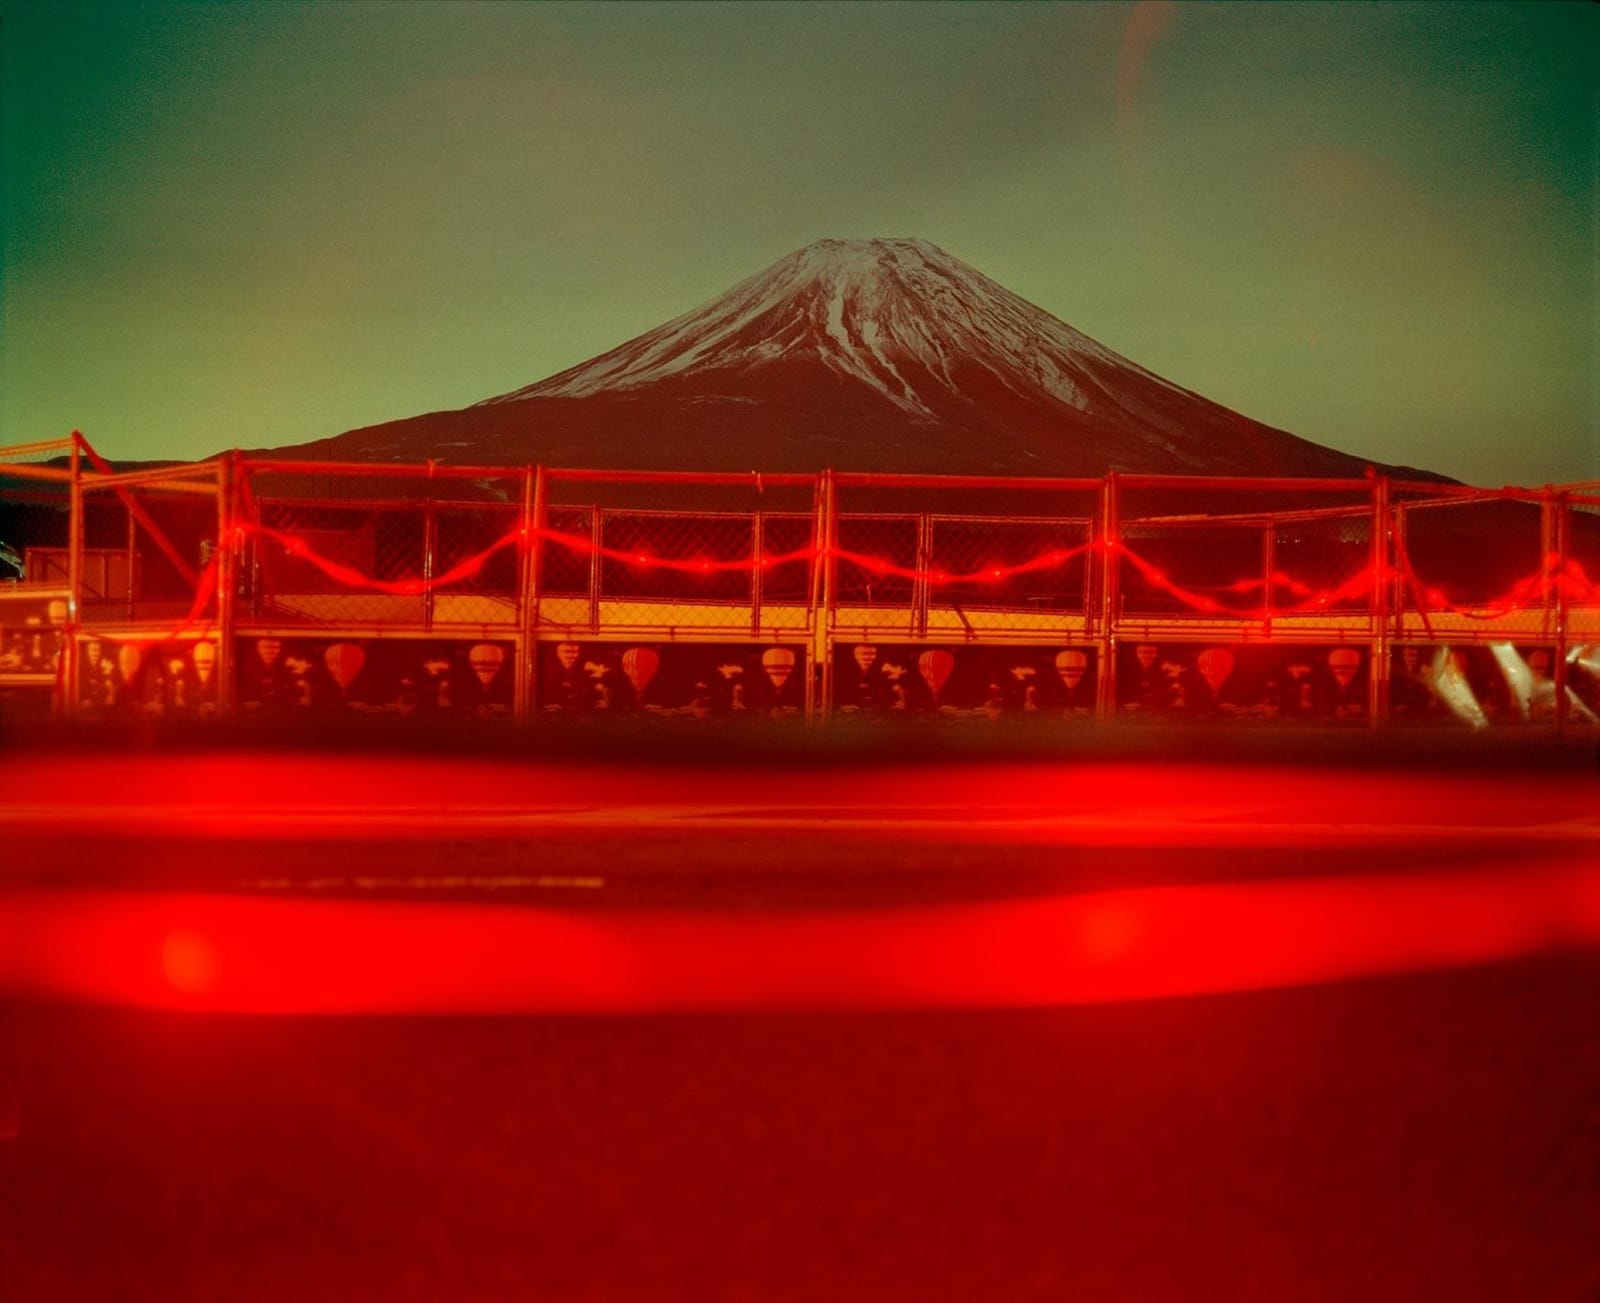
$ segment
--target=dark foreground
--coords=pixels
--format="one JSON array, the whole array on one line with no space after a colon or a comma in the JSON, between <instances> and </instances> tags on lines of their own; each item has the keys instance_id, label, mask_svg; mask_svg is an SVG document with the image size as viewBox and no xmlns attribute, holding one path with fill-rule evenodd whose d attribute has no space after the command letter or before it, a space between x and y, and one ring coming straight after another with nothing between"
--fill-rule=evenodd
<instances>
[{"instance_id":1,"label":"dark foreground","mask_svg":"<svg viewBox=\"0 0 1600 1303\"><path fill-rule=\"evenodd\" d=\"M7 1299L623 1299L1592 1300L1600 1276L1600 1184L1596 1180L1600 963L1571 956L1471 971L1265 993L1052 1011L510 1019L262 1019L29 1008L15 1019L22 1059L20 1134L1 1149L6 1195Z\"/></svg>"},{"instance_id":2,"label":"dark foreground","mask_svg":"<svg viewBox=\"0 0 1600 1303\"><path fill-rule=\"evenodd\" d=\"M11 986L0 1100L0 1291L4 1299L1187 1300L1586 1300L1600 1286L1600 870L1593 768L1582 754L1330 757L1247 754L1177 764L1146 754L721 759L631 764L624 758L158 749L126 755L72 747L7 756L0 977Z\"/></svg>"}]
</instances>

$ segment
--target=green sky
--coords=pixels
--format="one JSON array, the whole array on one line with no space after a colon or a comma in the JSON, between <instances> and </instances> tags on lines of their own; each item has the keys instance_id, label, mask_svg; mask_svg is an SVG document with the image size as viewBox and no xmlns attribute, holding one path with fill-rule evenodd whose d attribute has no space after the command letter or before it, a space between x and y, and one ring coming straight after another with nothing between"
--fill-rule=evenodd
<instances>
[{"instance_id":1,"label":"green sky","mask_svg":"<svg viewBox=\"0 0 1600 1303\"><path fill-rule=\"evenodd\" d=\"M1600 6L1585 4L927 5L5 4L1 10L0 444L53 436L78 425L112 457L185 456L327 436L351 427L471 402L543 378L702 302L792 249L820 237L923 236L1146 367L1249 415L1346 451L1496 484L1600 477L1600 258L1596 88Z\"/></svg>"}]
</instances>

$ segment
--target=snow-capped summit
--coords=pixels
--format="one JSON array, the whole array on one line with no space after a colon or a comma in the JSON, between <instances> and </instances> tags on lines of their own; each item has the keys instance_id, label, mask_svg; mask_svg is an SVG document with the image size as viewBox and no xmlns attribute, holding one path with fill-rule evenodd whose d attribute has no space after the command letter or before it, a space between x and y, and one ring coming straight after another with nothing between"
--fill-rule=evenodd
<instances>
[{"instance_id":1,"label":"snow-capped summit","mask_svg":"<svg viewBox=\"0 0 1600 1303\"><path fill-rule=\"evenodd\" d=\"M806 358L872 389L907 413L935 419L935 404L963 396L954 372L967 367L982 367L998 383L1028 398L1054 399L1084 409L1086 392L1074 378L1082 359L1130 364L927 242L919 239L820 240L790 255L716 299L604 355L541 382L488 401L503 402L535 397L578 397L635 390L664 381L715 381L776 361Z\"/></svg>"},{"instance_id":2,"label":"snow-capped summit","mask_svg":"<svg viewBox=\"0 0 1600 1303\"><path fill-rule=\"evenodd\" d=\"M456 412L440 412L344 433L333 442L336 455L354 459L415 460L447 452L455 462L723 470L813 471L823 469L1098 476L1110 469L1201 474L1359 475L1364 462L1242 417L1136 365L923 239L819 240L778 260L709 302L579 366Z\"/></svg>"}]
</instances>

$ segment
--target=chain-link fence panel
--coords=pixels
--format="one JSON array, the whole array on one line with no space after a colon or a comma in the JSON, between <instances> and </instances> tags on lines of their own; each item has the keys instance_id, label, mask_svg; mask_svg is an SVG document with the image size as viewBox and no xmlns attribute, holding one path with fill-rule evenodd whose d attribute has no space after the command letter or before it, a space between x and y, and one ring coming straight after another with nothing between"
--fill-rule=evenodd
<instances>
[{"instance_id":1,"label":"chain-link fence panel","mask_svg":"<svg viewBox=\"0 0 1600 1303\"><path fill-rule=\"evenodd\" d=\"M1054 612L1084 613L1088 608L1092 522L1088 520L929 517L930 605L1000 613L1005 627L1027 628L1038 622L1031 618Z\"/></svg>"},{"instance_id":2,"label":"chain-link fence panel","mask_svg":"<svg viewBox=\"0 0 1600 1303\"><path fill-rule=\"evenodd\" d=\"M1398 509L1395 535L1398 567L1403 581L1404 604L1408 609L1485 614L1507 614L1545 605L1551 592L1545 573L1545 542L1550 531L1541 503L1486 498L1402 504Z\"/></svg>"},{"instance_id":3,"label":"chain-link fence panel","mask_svg":"<svg viewBox=\"0 0 1600 1303\"><path fill-rule=\"evenodd\" d=\"M1029 640L1084 637L1097 592L1095 536L1101 494L1098 482L852 474L839 476L832 501L837 512L833 627L858 637L890 637L900 631L913 638Z\"/></svg>"},{"instance_id":4,"label":"chain-link fence panel","mask_svg":"<svg viewBox=\"0 0 1600 1303\"><path fill-rule=\"evenodd\" d=\"M154 537L140 530L133 513L125 502L105 493L89 493L81 498L82 542L79 600L84 619L134 618L137 602L142 592L144 554L156 552ZM42 581L67 585L70 565L66 530L58 543L33 549L29 570ZM173 568L170 562L161 568L163 585L169 587Z\"/></svg>"},{"instance_id":5,"label":"chain-link fence panel","mask_svg":"<svg viewBox=\"0 0 1600 1303\"><path fill-rule=\"evenodd\" d=\"M339 504L271 501L259 503L254 573L256 580L251 618L267 624L423 625L426 621L427 514L422 505Z\"/></svg>"},{"instance_id":6,"label":"chain-link fence panel","mask_svg":"<svg viewBox=\"0 0 1600 1303\"><path fill-rule=\"evenodd\" d=\"M836 607L911 607L917 584L915 576L921 562L922 517L914 515L841 514L836 521L836 555L834 559L834 600Z\"/></svg>"},{"instance_id":7,"label":"chain-link fence panel","mask_svg":"<svg viewBox=\"0 0 1600 1303\"><path fill-rule=\"evenodd\" d=\"M1311 512L1274 518L1270 531L1270 585L1262 588L1274 611L1359 611L1369 609L1378 577L1373 566L1372 515L1368 510L1349 511L1337 509L1330 512Z\"/></svg>"},{"instance_id":8,"label":"chain-link fence panel","mask_svg":"<svg viewBox=\"0 0 1600 1303\"><path fill-rule=\"evenodd\" d=\"M1233 613L1252 617L1265 606L1262 595L1267 578L1267 539L1272 526L1260 523L1162 522L1124 521L1120 536L1120 613L1124 616Z\"/></svg>"},{"instance_id":9,"label":"chain-link fence panel","mask_svg":"<svg viewBox=\"0 0 1600 1303\"><path fill-rule=\"evenodd\" d=\"M1560 582L1567 606L1569 631L1572 637L1588 645L1600 644L1600 494L1581 494L1565 506L1565 558L1556 559L1561 563ZM1600 655L1592 647L1585 655L1596 660L1594 678L1600 681Z\"/></svg>"},{"instance_id":10,"label":"chain-link fence panel","mask_svg":"<svg viewBox=\"0 0 1600 1303\"><path fill-rule=\"evenodd\" d=\"M240 505L249 536L245 573L248 605L243 617L252 623L407 627L515 625L519 617L525 540L522 530L531 483L527 473L492 468L319 466L313 463L246 462L241 468Z\"/></svg>"},{"instance_id":11,"label":"chain-link fence panel","mask_svg":"<svg viewBox=\"0 0 1600 1303\"><path fill-rule=\"evenodd\" d=\"M437 504L430 509L432 528L430 572L431 622L435 625L460 624L515 624L521 608L522 561L521 508L514 506Z\"/></svg>"},{"instance_id":12,"label":"chain-link fence panel","mask_svg":"<svg viewBox=\"0 0 1600 1303\"><path fill-rule=\"evenodd\" d=\"M1120 615L1250 622L1295 618L1309 629L1322 617L1336 617L1340 626L1370 610L1379 578L1372 547L1373 489L1365 484L1300 489L1270 480L1258 488L1231 483L1218 489L1201 482L1152 482L1125 489L1119 496L1115 564Z\"/></svg>"},{"instance_id":13,"label":"chain-link fence panel","mask_svg":"<svg viewBox=\"0 0 1600 1303\"><path fill-rule=\"evenodd\" d=\"M764 621L769 627L806 627L805 609L812 603L816 565L815 515L800 513L759 513L756 518L762 561L759 589Z\"/></svg>"},{"instance_id":14,"label":"chain-link fence panel","mask_svg":"<svg viewBox=\"0 0 1600 1303\"><path fill-rule=\"evenodd\" d=\"M541 548L541 564L538 585L541 596L563 599L598 597L598 556L594 531L597 512L593 507L554 506L548 510L545 523L546 535Z\"/></svg>"},{"instance_id":15,"label":"chain-link fence panel","mask_svg":"<svg viewBox=\"0 0 1600 1303\"><path fill-rule=\"evenodd\" d=\"M219 527L219 491L213 477L188 481L175 479L171 487L127 483L105 488L91 481L82 494L83 546L81 561L80 617L86 624L161 623L179 625L198 618L215 618L216 575L215 564ZM51 567L65 573L70 559L64 550L50 559Z\"/></svg>"},{"instance_id":16,"label":"chain-link fence panel","mask_svg":"<svg viewBox=\"0 0 1600 1303\"><path fill-rule=\"evenodd\" d=\"M807 516L601 509L597 538L601 624L622 628L739 629L804 628L812 562L811 521Z\"/></svg>"},{"instance_id":17,"label":"chain-link fence panel","mask_svg":"<svg viewBox=\"0 0 1600 1303\"><path fill-rule=\"evenodd\" d=\"M1570 596L1585 605L1600 605L1600 494L1576 496L1565 508L1566 559L1573 564L1572 575L1575 582Z\"/></svg>"},{"instance_id":18,"label":"chain-link fence panel","mask_svg":"<svg viewBox=\"0 0 1600 1303\"><path fill-rule=\"evenodd\" d=\"M752 637L806 629L811 617L810 595L815 561L813 482L811 477L656 475L608 475L604 472L582 477L553 476L552 490L560 500L543 508L537 626L576 635L661 630L708 631Z\"/></svg>"},{"instance_id":19,"label":"chain-link fence panel","mask_svg":"<svg viewBox=\"0 0 1600 1303\"><path fill-rule=\"evenodd\" d=\"M622 609L660 602L690 607L724 604L750 604L755 569L754 518L694 513L601 512L600 539L602 548L601 597ZM653 617L653 613L641 609L639 615Z\"/></svg>"}]
</instances>

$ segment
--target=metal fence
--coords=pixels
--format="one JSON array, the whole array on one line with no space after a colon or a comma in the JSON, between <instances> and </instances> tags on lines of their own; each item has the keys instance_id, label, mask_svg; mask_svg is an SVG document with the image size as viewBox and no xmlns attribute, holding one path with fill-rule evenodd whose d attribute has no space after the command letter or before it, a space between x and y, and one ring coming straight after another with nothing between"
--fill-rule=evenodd
<instances>
[{"instance_id":1,"label":"metal fence","mask_svg":"<svg viewBox=\"0 0 1600 1303\"><path fill-rule=\"evenodd\" d=\"M1156 720L1591 727L1600 712L1600 495L1593 486L1491 491L1439 483L1136 476L1083 480L849 474L753 475L304 462L243 457L117 472L78 436L0 452L0 564L0 664L0 710L18 714L211 716L299 711L556 722L620 714L647 719L875 722Z\"/></svg>"}]
</instances>

